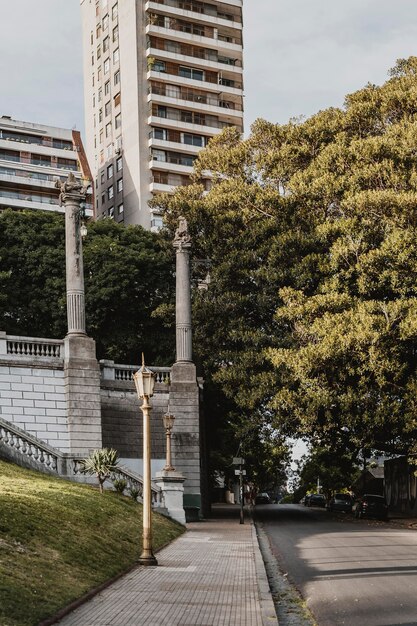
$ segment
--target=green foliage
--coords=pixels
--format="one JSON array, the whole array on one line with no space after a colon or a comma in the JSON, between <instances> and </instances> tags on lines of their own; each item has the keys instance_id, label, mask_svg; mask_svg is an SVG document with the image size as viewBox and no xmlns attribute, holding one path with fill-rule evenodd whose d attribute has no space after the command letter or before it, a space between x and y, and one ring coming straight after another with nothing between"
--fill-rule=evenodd
<instances>
[{"instance_id":1,"label":"green foliage","mask_svg":"<svg viewBox=\"0 0 417 626\"><path fill-rule=\"evenodd\" d=\"M210 413L214 430L221 438L227 429L228 450L246 437L248 430L254 433L250 445L255 453L265 438L279 439L277 451L287 435L306 437L318 447L345 451L353 460L362 448L408 453L416 441L417 267L417 171L415 151L417 140L417 57L399 61L389 80L381 87L370 85L346 98L344 109L327 109L305 120L293 120L282 126L257 120L248 139L242 141L235 129L229 129L213 139L197 160L193 185L178 190L173 196L157 199L172 235L179 214L186 216L194 241L196 259L209 259L211 282L206 290L194 292L195 349L205 368L205 380L218 389L219 404ZM200 183L208 169L212 172L212 187L207 194Z\"/></svg>"},{"instance_id":2,"label":"green foliage","mask_svg":"<svg viewBox=\"0 0 417 626\"><path fill-rule=\"evenodd\" d=\"M162 305L168 306L172 300L174 287L172 250L160 237L137 226L124 227L111 220L102 220L88 225L88 234L83 243L87 333L96 340L98 358L108 358L121 362L138 363L138 356L143 350L148 361L156 365L164 365L173 361L174 339L172 312L167 313L168 308L156 318L156 313ZM0 212L0 328L11 334L62 338L66 332L65 267L65 246L64 219L62 215L37 211L17 212L9 210Z\"/></svg>"},{"instance_id":3,"label":"green foliage","mask_svg":"<svg viewBox=\"0 0 417 626\"><path fill-rule=\"evenodd\" d=\"M118 493L123 494L127 486L127 481L124 479L117 479L117 478L112 480L113 485L115 489Z\"/></svg>"},{"instance_id":4,"label":"green foliage","mask_svg":"<svg viewBox=\"0 0 417 626\"><path fill-rule=\"evenodd\" d=\"M138 561L142 548L142 506L129 498L121 498L111 491L103 499L96 489L20 468L0 460L0 623L4 626L32 626L52 616L59 610L95 587L121 573ZM155 550L183 533L183 527L161 515L153 513L153 543Z\"/></svg>"},{"instance_id":5,"label":"green foliage","mask_svg":"<svg viewBox=\"0 0 417 626\"><path fill-rule=\"evenodd\" d=\"M346 451L349 446L342 446L337 450L328 447L316 448L307 456L305 456L299 461L298 478L301 489L296 491L296 498L301 499L300 493L304 494L317 491L317 483L318 478L323 491L329 498L334 492L341 492L349 489L358 477L360 473L355 455Z\"/></svg>"},{"instance_id":6,"label":"green foliage","mask_svg":"<svg viewBox=\"0 0 417 626\"><path fill-rule=\"evenodd\" d=\"M140 494L140 490L138 488L134 487L130 487L128 491L130 497L136 502Z\"/></svg>"},{"instance_id":7,"label":"green foliage","mask_svg":"<svg viewBox=\"0 0 417 626\"><path fill-rule=\"evenodd\" d=\"M96 476L99 483L100 493L103 493L103 486L105 481L109 479L112 474L118 469L119 462L117 450L105 448L103 449L98 449L93 451L87 459L80 461L83 473ZM113 482L117 491L116 482L120 488L120 483L125 481L118 480ZM126 486L125 484L121 492L121 494Z\"/></svg>"}]
</instances>

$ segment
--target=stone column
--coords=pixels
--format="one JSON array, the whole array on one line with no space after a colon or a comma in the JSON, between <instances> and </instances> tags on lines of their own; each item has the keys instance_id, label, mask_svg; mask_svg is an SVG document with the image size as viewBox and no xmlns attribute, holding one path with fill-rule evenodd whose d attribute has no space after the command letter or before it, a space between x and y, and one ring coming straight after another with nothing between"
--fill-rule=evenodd
<instances>
[{"instance_id":1,"label":"stone column","mask_svg":"<svg viewBox=\"0 0 417 626\"><path fill-rule=\"evenodd\" d=\"M60 204L65 207L66 257L66 283L67 307L68 335L86 335L85 326L85 302L82 245L82 241L80 229L81 225L81 203L85 201L87 190L71 173L65 183L57 182L57 186L60 190Z\"/></svg>"},{"instance_id":2,"label":"stone column","mask_svg":"<svg viewBox=\"0 0 417 626\"><path fill-rule=\"evenodd\" d=\"M87 189L70 173L66 182L57 181L56 185L60 192L60 204L65 207L66 234L66 282L68 333L65 338L64 377L70 451L88 456L91 451L102 447L100 384L100 369L96 358L95 341L86 335L85 318L85 306L82 243L80 230L81 224L81 204L85 199Z\"/></svg>"},{"instance_id":3,"label":"stone column","mask_svg":"<svg viewBox=\"0 0 417 626\"><path fill-rule=\"evenodd\" d=\"M173 245L176 250L176 362L192 363L192 334L191 311L191 298L190 279L189 256L191 245L191 239L188 233L187 223L184 218L180 218Z\"/></svg>"},{"instance_id":4,"label":"stone column","mask_svg":"<svg viewBox=\"0 0 417 626\"><path fill-rule=\"evenodd\" d=\"M172 437L173 464L179 472L185 477L184 492L184 507L187 521L197 520L201 509L200 442L199 390L196 375L196 369L192 359L191 287L190 279L189 256L191 245L191 241L186 220L181 216L173 244L176 250L176 361L172 368L169 402L170 408L176 417L175 426Z\"/></svg>"}]
</instances>

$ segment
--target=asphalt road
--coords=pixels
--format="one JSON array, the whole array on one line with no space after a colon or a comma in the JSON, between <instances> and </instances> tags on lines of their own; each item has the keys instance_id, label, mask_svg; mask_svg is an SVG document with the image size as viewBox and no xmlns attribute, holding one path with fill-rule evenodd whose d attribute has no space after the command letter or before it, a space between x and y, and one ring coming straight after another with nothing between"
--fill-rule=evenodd
<instances>
[{"instance_id":1,"label":"asphalt road","mask_svg":"<svg viewBox=\"0 0 417 626\"><path fill-rule=\"evenodd\" d=\"M273 552L279 563L281 571L285 572L301 593L319 626L417 626L417 531L392 527L387 523L368 520L357 520L341 514L335 518L324 509L308 508L301 505L264 505L255 507L256 518L267 535Z\"/></svg>"}]
</instances>

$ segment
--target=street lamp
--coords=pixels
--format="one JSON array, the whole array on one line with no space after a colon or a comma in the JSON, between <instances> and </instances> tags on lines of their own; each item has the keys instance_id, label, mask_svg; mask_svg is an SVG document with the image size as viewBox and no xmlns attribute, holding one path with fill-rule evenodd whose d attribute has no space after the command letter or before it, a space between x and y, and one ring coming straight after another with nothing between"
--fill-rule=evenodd
<instances>
[{"instance_id":1,"label":"street lamp","mask_svg":"<svg viewBox=\"0 0 417 626\"><path fill-rule=\"evenodd\" d=\"M152 529L151 484L150 433L150 414L152 407L149 401L153 394L155 382L155 378L154 373L145 366L144 357L142 353L142 366L133 376L138 398L144 400L141 408L143 415L143 546L142 553L139 559L139 563L143 565L157 565L157 561L152 551Z\"/></svg>"},{"instance_id":2,"label":"street lamp","mask_svg":"<svg viewBox=\"0 0 417 626\"><path fill-rule=\"evenodd\" d=\"M166 433L166 464L163 471L175 471L175 469L172 465L171 456L171 433L175 420L175 416L169 412L169 406L168 408L168 412L163 415L163 420L164 426Z\"/></svg>"}]
</instances>

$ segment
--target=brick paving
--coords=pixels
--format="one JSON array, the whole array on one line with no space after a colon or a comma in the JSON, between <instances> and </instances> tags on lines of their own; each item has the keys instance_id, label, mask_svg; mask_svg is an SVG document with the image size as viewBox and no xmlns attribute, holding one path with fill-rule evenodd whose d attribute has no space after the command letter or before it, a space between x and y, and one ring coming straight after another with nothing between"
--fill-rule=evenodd
<instances>
[{"instance_id":1,"label":"brick paving","mask_svg":"<svg viewBox=\"0 0 417 626\"><path fill-rule=\"evenodd\" d=\"M254 527L248 520L241 526L238 519L216 519L203 522L188 524L186 533L157 554L158 567L139 567L120 579L58 622L61 626L259 626L274 626L278 624L261 557Z\"/></svg>"}]
</instances>

